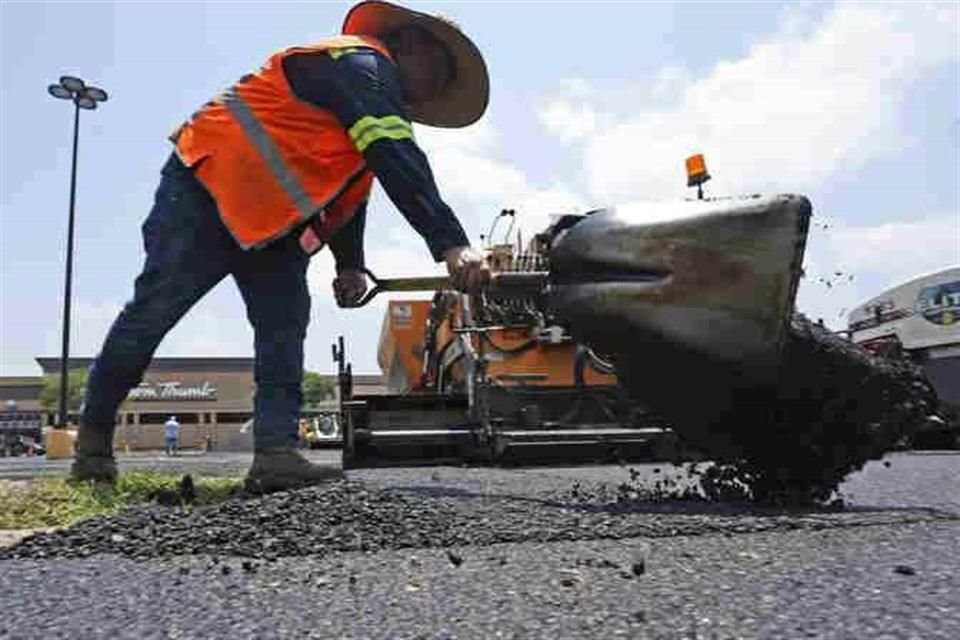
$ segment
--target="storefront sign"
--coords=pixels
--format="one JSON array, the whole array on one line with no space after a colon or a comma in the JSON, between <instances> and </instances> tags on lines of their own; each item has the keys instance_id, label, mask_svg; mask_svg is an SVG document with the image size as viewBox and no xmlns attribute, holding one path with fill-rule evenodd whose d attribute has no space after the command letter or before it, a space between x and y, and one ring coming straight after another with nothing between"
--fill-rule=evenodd
<instances>
[{"instance_id":1,"label":"storefront sign","mask_svg":"<svg viewBox=\"0 0 960 640\"><path fill-rule=\"evenodd\" d=\"M217 389L207 381L198 386L184 386L178 381L170 381L166 382L157 381L153 382L143 382L136 388L131 390L127 399L136 401L167 400L216 400Z\"/></svg>"},{"instance_id":2,"label":"storefront sign","mask_svg":"<svg viewBox=\"0 0 960 640\"><path fill-rule=\"evenodd\" d=\"M915 307L918 312L922 314L925 319L935 324L944 325L951 325L960 320L960 280L946 283L924 287L919 293Z\"/></svg>"}]
</instances>

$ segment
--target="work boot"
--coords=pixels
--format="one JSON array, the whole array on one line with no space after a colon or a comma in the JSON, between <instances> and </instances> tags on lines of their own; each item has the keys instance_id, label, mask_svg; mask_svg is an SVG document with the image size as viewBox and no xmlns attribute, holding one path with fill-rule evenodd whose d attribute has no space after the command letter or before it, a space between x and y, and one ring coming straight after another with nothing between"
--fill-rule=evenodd
<instances>
[{"instance_id":1,"label":"work boot","mask_svg":"<svg viewBox=\"0 0 960 640\"><path fill-rule=\"evenodd\" d=\"M310 462L292 447L280 447L255 451L253 463L245 480L245 489L252 493L264 494L303 487L343 479L343 471L338 467L317 465Z\"/></svg>"},{"instance_id":2,"label":"work boot","mask_svg":"<svg viewBox=\"0 0 960 640\"><path fill-rule=\"evenodd\" d=\"M113 453L112 445L113 435L111 429L103 430L97 430L81 426L78 435L75 445L74 461L71 467L71 479L77 481L91 481L110 484L115 483L117 476L117 468Z\"/></svg>"}]
</instances>

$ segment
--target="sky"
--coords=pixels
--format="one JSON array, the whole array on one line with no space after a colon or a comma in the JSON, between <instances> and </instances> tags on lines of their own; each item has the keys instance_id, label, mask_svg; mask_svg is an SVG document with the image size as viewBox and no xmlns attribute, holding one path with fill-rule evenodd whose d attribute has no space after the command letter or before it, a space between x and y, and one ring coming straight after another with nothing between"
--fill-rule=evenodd
<instances>
[{"instance_id":1,"label":"sky","mask_svg":"<svg viewBox=\"0 0 960 640\"><path fill-rule=\"evenodd\" d=\"M960 264L960 7L959 3L587 2L483 2L410 2L408 7L454 19L483 51L491 76L491 106L479 123L456 131L415 126L416 138L428 154L442 195L455 211L475 245L501 208L515 208L526 236L545 227L551 214L580 212L624 202L687 198L683 159L704 152L712 178L707 194L802 193L813 202L814 215L798 302L799 310L841 329L851 308L905 279ZM97 110L81 112L71 355L93 357L125 300L144 261L140 226L149 211L162 164L171 151L167 134L204 102L285 46L317 41L337 33L350 2L0 2L0 375L39 375L35 356L59 356L72 136L72 105L49 97L45 86L68 73L107 90L111 98ZM356 373L377 373L376 352L387 297L359 310L338 310L331 297L332 259L323 251L310 262L309 280L313 301L305 357L309 370L331 373L330 344L343 334ZM236 285L228 278L192 309L161 344L157 356L251 356L253 338ZM442 274L421 240L377 187L368 215L366 247L368 267L381 276Z\"/></svg>"}]
</instances>

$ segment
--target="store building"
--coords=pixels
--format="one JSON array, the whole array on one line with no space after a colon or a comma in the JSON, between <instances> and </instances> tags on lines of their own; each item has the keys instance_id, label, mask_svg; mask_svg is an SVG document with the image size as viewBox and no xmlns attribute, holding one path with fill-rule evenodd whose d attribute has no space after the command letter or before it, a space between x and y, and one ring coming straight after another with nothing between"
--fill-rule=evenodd
<instances>
[{"instance_id":1,"label":"store building","mask_svg":"<svg viewBox=\"0 0 960 640\"><path fill-rule=\"evenodd\" d=\"M253 377L254 358L236 357L157 357L152 360L140 385L131 391L118 413L115 446L119 450L163 449L163 425L170 416L175 416L181 425L180 447L187 449L246 450L252 447L252 422L255 385ZM56 409L46 409L40 404L43 376L0 377L0 404L4 410L35 415L47 425L54 424ZM383 393L382 377L378 375L354 375L355 393ZM60 359L55 357L37 357L37 361L44 375L60 375ZM92 362L92 358L70 358L69 369L88 369ZM338 399L332 398L321 409L336 410Z\"/></svg>"}]
</instances>

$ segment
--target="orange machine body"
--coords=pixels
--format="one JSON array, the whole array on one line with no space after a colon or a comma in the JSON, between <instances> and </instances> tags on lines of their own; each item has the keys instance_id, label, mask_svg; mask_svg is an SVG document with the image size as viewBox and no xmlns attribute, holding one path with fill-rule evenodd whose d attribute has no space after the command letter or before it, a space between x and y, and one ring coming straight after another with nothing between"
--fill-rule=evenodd
<instances>
[{"instance_id":1,"label":"orange machine body","mask_svg":"<svg viewBox=\"0 0 960 640\"><path fill-rule=\"evenodd\" d=\"M477 353L483 352L487 360L487 376L501 386L573 387L576 383L574 369L576 345L569 339L553 343L547 340L538 340L536 327L487 330L486 339L475 333L468 334L470 347ZM430 300L395 300L389 302L382 327L378 355L378 361L391 393L408 393L435 384L437 372L425 371L424 362L428 323L432 305ZM458 300L448 307L437 328L433 349L442 352L461 337L455 330L461 326L461 306ZM616 386L616 376L599 373L589 367L584 367L583 382L589 386ZM459 360L455 360L442 371L443 380L455 383L463 381L467 373Z\"/></svg>"},{"instance_id":2,"label":"orange machine body","mask_svg":"<svg viewBox=\"0 0 960 640\"><path fill-rule=\"evenodd\" d=\"M393 393L406 393L419 387L422 374L425 328L431 304L431 300L391 300L388 304L381 331L378 352L378 363L386 379L388 389Z\"/></svg>"}]
</instances>

